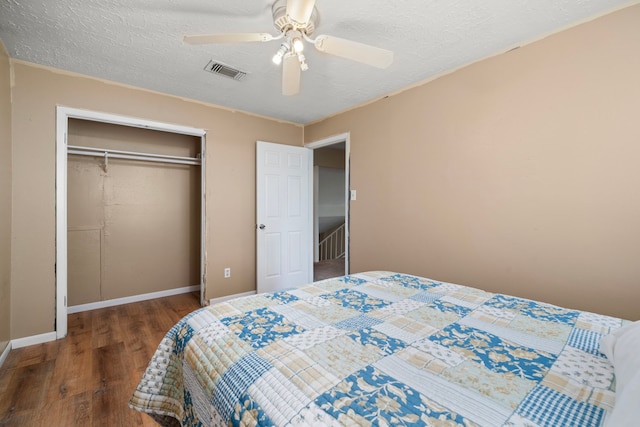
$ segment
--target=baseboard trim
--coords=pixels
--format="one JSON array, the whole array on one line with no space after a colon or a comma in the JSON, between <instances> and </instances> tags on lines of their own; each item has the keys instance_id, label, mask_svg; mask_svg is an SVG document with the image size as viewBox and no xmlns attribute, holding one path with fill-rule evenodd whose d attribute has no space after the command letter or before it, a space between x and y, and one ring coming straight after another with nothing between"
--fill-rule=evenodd
<instances>
[{"instance_id":1,"label":"baseboard trim","mask_svg":"<svg viewBox=\"0 0 640 427\"><path fill-rule=\"evenodd\" d=\"M186 287L185 287L149 293L127 297L119 298L97 302L84 304L73 306L69 306L66 313L70 314L104 308L136 302L159 298L197 291L200 291L200 285L195 285Z\"/></svg>"},{"instance_id":2,"label":"baseboard trim","mask_svg":"<svg viewBox=\"0 0 640 427\"><path fill-rule=\"evenodd\" d=\"M0 368L1 368L9 354L12 348L12 342L10 341L9 340L5 348L0 356Z\"/></svg>"},{"instance_id":3,"label":"baseboard trim","mask_svg":"<svg viewBox=\"0 0 640 427\"><path fill-rule=\"evenodd\" d=\"M29 346L48 342L57 340L56 331L47 333L25 337L23 338L13 339L11 342L13 349L16 349Z\"/></svg>"},{"instance_id":4,"label":"baseboard trim","mask_svg":"<svg viewBox=\"0 0 640 427\"><path fill-rule=\"evenodd\" d=\"M209 302L210 305L217 303L224 302L233 299L248 296L257 294L256 293L256 291L250 291L248 292L247 292L236 294L210 299Z\"/></svg>"}]
</instances>

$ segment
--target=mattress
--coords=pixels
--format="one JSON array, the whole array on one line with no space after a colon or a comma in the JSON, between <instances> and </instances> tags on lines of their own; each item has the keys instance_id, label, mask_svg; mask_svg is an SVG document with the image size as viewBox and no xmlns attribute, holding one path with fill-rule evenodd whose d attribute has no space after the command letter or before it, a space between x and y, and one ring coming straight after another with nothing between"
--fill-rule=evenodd
<instances>
[{"instance_id":1,"label":"mattress","mask_svg":"<svg viewBox=\"0 0 640 427\"><path fill-rule=\"evenodd\" d=\"M386 426L440 425L445 426L603 426L615 400L614 368L599 349L599 338L627 323L620 319L404 274L376 271L330 279L275 293L254 295L205 307L186 316L169 331L160 344L131 399L130 406L165 421L174 419L184 426L235 425L258 426Z\"/></svg>"}]
</instances>

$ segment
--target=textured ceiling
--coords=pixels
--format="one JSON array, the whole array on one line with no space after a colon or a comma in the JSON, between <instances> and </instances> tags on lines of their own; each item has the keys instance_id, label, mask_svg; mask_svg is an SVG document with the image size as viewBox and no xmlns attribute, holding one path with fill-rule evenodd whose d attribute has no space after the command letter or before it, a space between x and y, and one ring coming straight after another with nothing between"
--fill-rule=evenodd
<instances>
[{"instance_id":1,"label":"textured ceiling","mask_svg":"<svg viewBox=\"0 0 640 427\"><path fill-rule=\"evenodd\" d=\"M270 61L280 42L253 43L195 46L182 44L182 37L187 34L234 32L269 32L275 35L271 13L271 0L2 0L0 4L0 36L11 57L31 62L296 123L309 123L383 96L437 75L522 44L589 18L634 2L615 0L398 0L316 0L320 19L314 35L327 34L369 44L394 51L396 60L389 68L382 70L318 52L307 43L305 51L310 70L303 72L300 94L289 97L281 95L281 70ZM211 58L248 73L244 80L237 81L212 74L202 70Z\"/></svg>"}]
</instances>

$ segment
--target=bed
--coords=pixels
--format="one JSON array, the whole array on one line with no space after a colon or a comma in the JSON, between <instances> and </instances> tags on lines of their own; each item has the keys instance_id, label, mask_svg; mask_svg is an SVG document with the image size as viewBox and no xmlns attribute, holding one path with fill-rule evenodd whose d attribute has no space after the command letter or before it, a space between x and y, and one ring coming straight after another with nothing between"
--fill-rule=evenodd
<instances>
[{"instance_id":1,"label":"bed","mask_svg":"<svg viewBox=\"0 0 640 427\"><path fill-rule=\"evenodd\" d=\"M617 318L585 312L410 275L391 272L366 272L318 282L290 290L240 298L202 308L186 316L165 335L129 403L132 408L150 414L162 425L205 426L239 425L248 426L387 426L437 425L442 426L603 426L630 416L627 409L619 410L621 375L613 355L626 358L624 376L627 389L637 394L640 377L630 345L640 340L638 324ZM632 394L624 398L636 406L640 395Z\"/></svg>"}]
</instances>

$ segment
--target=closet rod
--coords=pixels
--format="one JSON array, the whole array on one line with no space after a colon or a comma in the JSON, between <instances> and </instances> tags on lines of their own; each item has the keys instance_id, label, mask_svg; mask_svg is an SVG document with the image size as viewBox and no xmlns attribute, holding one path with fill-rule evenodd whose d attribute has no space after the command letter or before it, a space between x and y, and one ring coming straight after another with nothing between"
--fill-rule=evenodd
<instances>
[{"instance_id":1,"label":"closet rod","mask_svg":"<svg viewBox=\"0 0 640 427\"><path fill-rule=\"evenodd\" d=\"M201 159L199 158L164 155L116 150L96 148L92 147L75 146L69 145L67 148L67 154L81 155L99 157L104 157L105 155L109 158L116 158L133 160L137 160L168 163L194 165L201 165Z\"/></svg>"}]
</instances>

